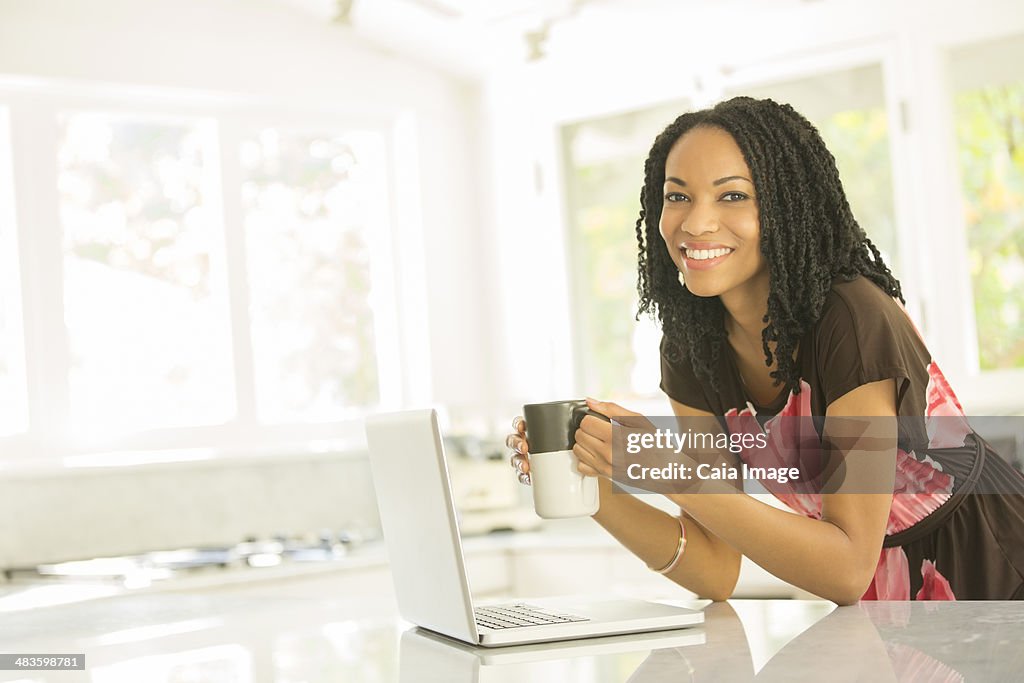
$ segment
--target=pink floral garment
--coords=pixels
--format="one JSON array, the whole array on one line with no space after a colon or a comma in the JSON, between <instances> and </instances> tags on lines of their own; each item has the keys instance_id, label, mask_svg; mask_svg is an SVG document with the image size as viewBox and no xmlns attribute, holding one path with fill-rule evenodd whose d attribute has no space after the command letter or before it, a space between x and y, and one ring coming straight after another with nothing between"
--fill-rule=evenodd
<instances>
[{"instance_id":1,"label":"pink floral garment","mask_svg":"<svg viewBox=\"0 0 1024 683\"><path fill-rule=\"evenodd\" d=\"M886 533L890 535L905 530L926 517L949 499L953 486L953 478L942 471L941 466L926 455L918 459L913 454L897 449L895 485ZM820 448L820 440L810 419L780 421L780 418L811 418L811 387L801 380L801 393L791 393L784 408L763 425L771 447L759 450L755 457L747 451L740 455L746 461L756 458L756 466L791 467L801 451L816 453ZM970 430L959 402L937 365L933 362L927 366L928 376L926 422L930 448L962 447ZM862 600L908 600L910 596L910 572L907 555L901 547L882 548L873 580ZM815 519L821 519L822 502L821 494L812 492L810 484L795 481L782 486L769 481L764 483L767 489L794 511ZM951 600L956 599L948 582L929 560L924 560L920 569L924 584L914 598L920 600ZM733 409L724 414L731 432L756 433L761 431L754 406L749 404L742 411ZM936 419L961 416L962 420Z\"/></svg>"}]
</instances>

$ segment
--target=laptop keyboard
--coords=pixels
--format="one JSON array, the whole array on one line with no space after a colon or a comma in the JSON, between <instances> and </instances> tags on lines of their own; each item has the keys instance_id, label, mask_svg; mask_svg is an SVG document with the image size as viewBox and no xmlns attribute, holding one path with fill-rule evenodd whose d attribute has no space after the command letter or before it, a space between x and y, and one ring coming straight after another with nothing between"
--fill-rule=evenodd
<instances>
[{"instance_id":1,"label":"laptop keyboard","mask_svg":"<svg viewBox=\"0 0 1024 683\"><path fill-rule=\"evenodd\" d=\"M524 604L514 604L510 605L481 607L475 609L475 619L477 626L492 629L500 629L551 624L590 621L587 617L556 612Z\"/></svg>"}]
</instances>

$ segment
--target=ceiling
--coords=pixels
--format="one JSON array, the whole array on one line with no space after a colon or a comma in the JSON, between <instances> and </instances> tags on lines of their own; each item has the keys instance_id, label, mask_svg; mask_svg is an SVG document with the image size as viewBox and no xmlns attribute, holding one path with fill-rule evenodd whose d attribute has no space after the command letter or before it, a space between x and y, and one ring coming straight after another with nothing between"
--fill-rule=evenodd
<instances>
[{"instance_id":1,"label":"ceiling","mask_svg":"<svg viewBox=\"0 0 1024 683\"><path fill-rule=\"evenodd\" d=\"M720 16L797 9L826 0L278 0L322 21L332 23L377 47L433 66L460 77L478 80L496 69L546 60L555 51L599 50L612 42L620 46L624 40L643 40L643 27L670 19L675 20L713 12Z\"/></svg>"}]
</instances>

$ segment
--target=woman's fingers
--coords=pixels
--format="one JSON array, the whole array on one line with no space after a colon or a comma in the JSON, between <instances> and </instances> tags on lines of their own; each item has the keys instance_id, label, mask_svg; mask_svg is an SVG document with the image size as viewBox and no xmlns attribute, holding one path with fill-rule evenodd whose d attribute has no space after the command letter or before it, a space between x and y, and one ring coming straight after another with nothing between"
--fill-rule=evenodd
<instances>
[{"instance_id":1,"label":"woman's fingers","mask_svg":"<svg viewBox=\"0 0 1024 683\"><path fill-rule=\"evenodd\" d=\"M578 441L573 448L573 452L576 456L578 461L578 469L584 474L584 468L588 468L596 474L607 477L612 477L612 469L610 463L606 462L602 457L594 453L585 447Z\"/></svg>"},{"instance_id":2,"label":"woman's fingers","mask_svg":"<svg viewBox=\"0 0 1024 683\"><path fill-rule=\"evenodd\" d=\"M608 417L612 418L632 416L640 416L640 414L625 408L616 403L601 401L591 398L587 398L586 401L588 407Z\"/></svg>"},{"instance_id":3,"label":"woman's fingers","mask_svg":"<svg viewBox=\"0 0 1024 683\"><path fill-rule=\"evenodd\" d=\"M518 479L521 484L528 485L532 484L529 472L529 461L528 456L517 454L513 454L510 459L510 463L517 473Z\"/></svg>"},{"instance_id":4,"label":"woman's fingers","mask_svg":"<svg viewBox=\"0 0 1024 683\"><path fill-rule=\"evenodd\" d=\"M513 451L510 460L510 464L517 472L519 483L530 486L531 480L529 473L529 446L525 437L526 431L526 421L520 416L516 416L513 421L512 426L516 433L507 435L505 445Z\"/></svg>"},{"instance_id":5,"label":"woman's fingers","mask_svg":"<svg viewBox=\"0 0 1024 683\"><path fill-rule=\"evenodd\" d=\"M522 436L515 434L508 434L504 444L518 454L528 454L528 442Z\"/></svg>"},{"instance_id":6,"label":"woman's fingers","mask_svg":"<svg viewBox=\"0 0 1024 683\"><path fill-rule=\"evenodd\" d=\"M522 416L518 416L514 418L512 426L514 431L523 436L525 436L526 430L526 421Z\"/></svg>"},{"instance_id":7,"label":"woman's fingers","mask_svg":"<svg viewBox=\"0 0 1024 683\"><path fill-rule=\"evenodd\" d=\"M518 454L514 454L510 459L510 465L520 473L529 473L529 461L528 456Z\"/></svg>"},{"instance_id":8,"label":"woman's fingers","mask_svg":"<svg viewBox=\"0 0 1024 683\"><path fill-rule=\"evenodd\" d=\"M612 439L612 425L606 421L590 415L586 415L581 421L579 430L577 430L577 435L582 432L606 442L610 443Z\"/></svg>"}]
</instances>

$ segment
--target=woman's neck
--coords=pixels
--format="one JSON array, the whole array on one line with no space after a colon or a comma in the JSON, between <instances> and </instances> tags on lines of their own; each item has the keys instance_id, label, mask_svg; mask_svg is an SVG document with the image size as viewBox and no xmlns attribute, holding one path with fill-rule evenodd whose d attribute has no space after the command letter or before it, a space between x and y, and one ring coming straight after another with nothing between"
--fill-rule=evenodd
<instances>
[{"instance_id":1,"label":"woman's neck","mask_svg":"<svg viewBox=\"0 0 1024 683\"><path fill-rule=\"evenodd\" d=\"M769 283L765 272L765 277L751 282L747 286L723 293L720 297L726 312L725 321L726 330L731 338L741 337L745 339L755 340L759 348L765 323L764 321L768 308Z\"/></svg>"}]
</instances>

